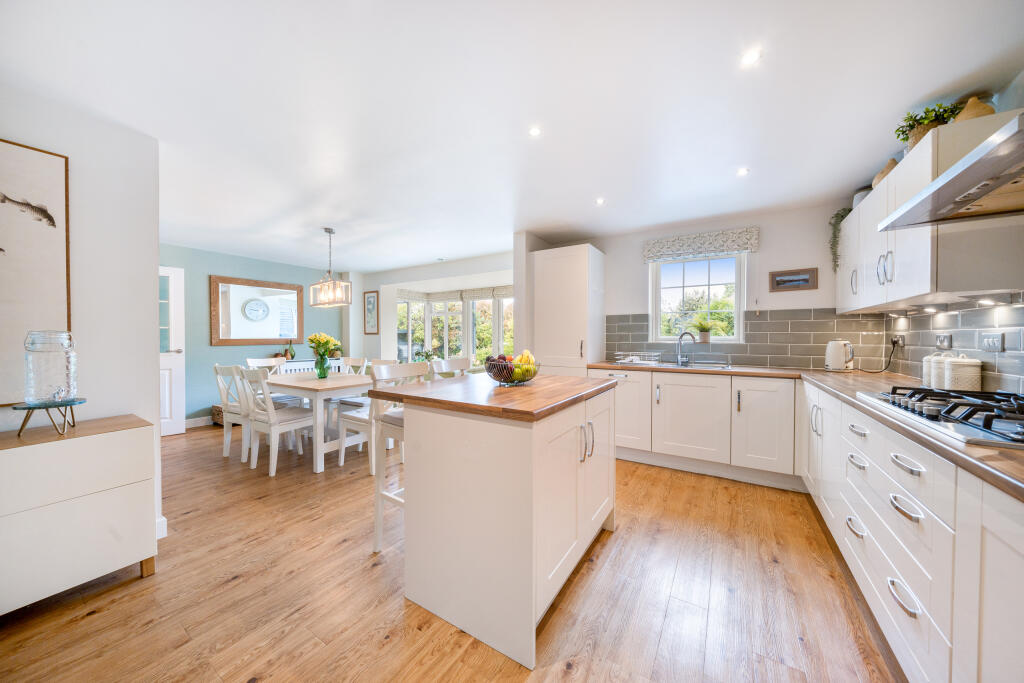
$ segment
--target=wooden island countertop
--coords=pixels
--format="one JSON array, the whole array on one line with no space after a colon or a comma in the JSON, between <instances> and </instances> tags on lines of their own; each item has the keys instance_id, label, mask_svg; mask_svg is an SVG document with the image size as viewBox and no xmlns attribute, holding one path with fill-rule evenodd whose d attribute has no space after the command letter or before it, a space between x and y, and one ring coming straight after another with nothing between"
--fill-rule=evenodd
<instances>
[{"instance_id":1,"label":"wooden island countertop","mask_svg":"<svg viewBox=\"0 0 1024 683\"><path fill-rule=\"evenodd\" d=\"M420 406L526 422L535 422L611 389L617 384L615 378L591 379L583 377L540 375L527 384L514 387L502 387L485 374L479 373L455 378L373 389L368 392L369 397Z\"/></svg>"}]
</instances>

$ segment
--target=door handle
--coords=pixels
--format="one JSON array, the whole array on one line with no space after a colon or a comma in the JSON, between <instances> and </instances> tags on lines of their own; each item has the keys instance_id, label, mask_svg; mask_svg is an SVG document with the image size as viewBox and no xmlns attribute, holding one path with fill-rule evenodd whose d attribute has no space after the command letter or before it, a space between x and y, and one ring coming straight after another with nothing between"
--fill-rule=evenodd
<instances>
[{"instance_id":1,"label":"door handle","mask_svg":"<svg viewBox=\"0 0 1024 683\"><path fill-rule=\"evenodd\" d=\"M626 374L608 373L609 378L610 377L614 377L628 379L628 375Z\"/></svg>"},{"instance_id":2,"label":"door handle","mask_svg":"<svg viewBox=\"0 0 1024 683\"><path fill-rule=\"evenodd\" d=\"M182 348L178 348L178 349L169 350L168 352L177 354L181 354L183 353L183 349Z\"/></svg>"},{"instance_id":3,"label":"door handle","mask_svg":"<svg viewBox=\"0 0 1024 683\"><path fill-rule=\"evenodd\" d=\"M818 434L816 427L815 420L816 411L818 406L812 404L810 412L810 428L814 434Z\"/></svg>"},{"instance_id":4,"label":"door handle","mask_svg":"<svg viewBox=\"0 0 1024 683\"><path fill-rule=\"evenodd\" d=\"M738 413L741 412L741 390L737 390L736 395L736 409Z\"/></svg>"},{"instance_id":5,"label":"door handle","mask_svg":"<svg viewBox=\"0 0 1024 683\"><path fill-rule=\"evenodd\" d=\"M860 531L854 528L853 521L856 519L852 516L847 516L845 521L847 526L854 535L861 539L865 537L867 532L866 529Z\"/></svg>"},{"instance_id":6,"label":"door handle","mask_svg":"<svg viewBox=\"0 0 1024 683\"><path fill-rule=\"evenodd\" d=\"M852 294L857 295L857 274L859 272L855 269L851 271L850 285Z\"/></svg>"},{"instance_id":7,"label":"door handle","mask_svg":"<svg viewBox=\"0 0 1024 683\"><path fill-rule=\"evenodd\" d=\"M889 502L894 509L907 519L916 524L920 523L924 516L921 512L912 510L905 506L910 503L905 497L892 492L889 496ZM901 499L905 504L900 504Z\"/></svg>"},{"instance_id":8,"label":"door handle","mask_svg":"<svg viewBox=\"0 0 1024 683\"><path fill-rule=\"evenodd\" d=\"M655 396L657 405L658 404L660 404L661 393L661 389L660 384L656 386L656 394Z\"/></svg>"},{"instance_id":9,"label":"door handle","mask_svg":"<svg viewBox=\"0 0 1024 683\"><path fill-rule=\"evenodd\" d=\"M580 358L583 358L583 349L584 341L582 338L580 342L579 354Z\"/></svg>"},{"instance_id":10,"label":"door handle","mask_svg":"<svg viewBox=\"0 0 1024 683\"><path fill-rule=\"evenodd\" d=\"M904 455L894 452L890 454L891 462L904 471L912 476L920 477L926 469L918 463Z\"/></svg>"},{"instance_id":11,"label":"door handle","mask_svg":"<svg viewBox=\"0 0 1024 683\"><path fill-rule=\"evenodd\" d=\"M883 265L883 269L886 275L887 282L894 282L894 268L895 264L894 259L894 252L890 250L886 253ZM889 267L890 261L892 264L892 268Z\"/></svg>"},{"instance_id":12,"label":"door handle","mask_svg":"<svg viewBox=\"0 0 1024 683\"><path fill-rule=\"evenodd\" d=\"M884 254L880 254L876 262L876 278L879 285L885 285L885 276L882 274L881 269L883 266L883 260L886 256Z\"/></svg>"},{"instance_id":13,"label":"door handle","mask_svg":"<svg viewBox=\"0 0 1024 683\"><path fill-rule=\"evenodd\" d=\"M586 460L588 447L587 444L587 432L585 424L581 424L580 427L583 437L583 448L581 454L579 458L579 462L582 463Z\"/></svg>"},{"instance_id":14,"label":"door handle","mask_svg":"<svg viewBox=\"0 0 1024 683\"><path fill-rule=\"evenodd\" d=\"M848 453L848 460L853 466L862 471L866 470L869 465L865 462L860 462L854 453Z\"/></svg>"},{"instance_id":15,"label":"door handle","mask_svg":"<svg viewBox=\"0 0 1024 683\"><path fill-rule=\"evenodd\" d=\"M869 433L868 430L853 423L849 423L848 427L851 432L860 437L865 438L867 437Z\"/></svg>"},{"instance_id":16,"label":"door handle","mask_svg":"<svg viewBox=\"0 0 1024 683\"><path fill-rule=\"evenodd\" d=\"M823 436L821 427L822 423L821 417L822 411L821 407L818 405L816 405L815 419L816 427L816 432L819 436Z\"/></svg>"},{"instance_id":17,"label":"door handle","mask_svg":"<svg viewBox=\"0 0 1024 683\"><path fill-rule=\"evenodd\" d=\"M922 611L916 598L902 582L892 577L887 577L887 583L889 591L891 595L901 609L909 616L914 619L918 618ZM897 590L897 583L908 592L909 596L915 603L917 607L910 607L899 594Z\"/></svg>"},{"instance_id":18,"label":"door handle","mask_svg":"<svg viewBox=\"0 0 1024 683\"><path fill-rule=\"evenodd\" d=\"M588 420L587 425L590 431L590 448L587 457L592 457L596 446L596 435L594 426L593 421Z\"/></svg>"}]
</instances>

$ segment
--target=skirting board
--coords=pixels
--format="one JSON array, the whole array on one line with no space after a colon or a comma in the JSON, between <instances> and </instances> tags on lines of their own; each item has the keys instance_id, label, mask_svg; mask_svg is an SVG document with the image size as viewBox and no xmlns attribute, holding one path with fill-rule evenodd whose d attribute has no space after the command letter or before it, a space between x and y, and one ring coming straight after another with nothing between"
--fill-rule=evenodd
<instances>
[{"instance_id":1,"label":"skirting board","mask_svg":"<svg viewBox=\"0 0 1024 683\"><path fill-rule=\"evenodd\" d=\"M783 474L688 458L616 446L616 459L664 467L759 485L805 493L807 490L800 476Z\"/></svg>"},{"instance_id":2,"label":"skirting board","mask_svg":"<svg viewBox=\"0 0 1024 683\"><path fill-rule=\"evenodd\" d=\"M186 419L185 424L186 429L192 428L213 425L212 416L205 416L190 419Z\"/></svg>"}]
</instances>

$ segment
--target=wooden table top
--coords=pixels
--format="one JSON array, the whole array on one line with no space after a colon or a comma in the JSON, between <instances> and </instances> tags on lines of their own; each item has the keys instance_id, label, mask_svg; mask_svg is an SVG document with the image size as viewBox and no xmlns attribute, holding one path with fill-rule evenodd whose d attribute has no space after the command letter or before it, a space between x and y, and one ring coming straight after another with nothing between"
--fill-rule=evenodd
<instances>
[{"instance_id":1,"label":"wooden table top","mask_svg":"<svg viewBox=\"0 0 1024 683\"><path fill-rule=\"evenodd\" d=\"M373 382L371 376L358 374L345 374L334 372L329 373L328 377L321 379L317 378L314 372L277 375L270 375L267 380L268 385L276 388L322 392L364 386L372 386Z\"/></svg>"},{"instance_id":2,"label":"wooden table top","mask_svg":"<svg viewBox=\"0 0 1024 683\"><path fill-rule=\"evenodd\" d=\"M515 387L502 387L484 374L472 374L455 378L373 389L368 392L369 397L414 405L520 421L534 422L615 387L617 380L549 375L540 375L527 384Z\"/></svg>"},{"instance_id":3,"label":"wooden table top","mask_svg":"<svg viewBox=\"0 0 1024 683\"><path fill-rule=\"evenodd\" d=\"M33 419L40 420L45 420L45 425L26 429L19 439L16 430L0 432L0 450L15 448L96 435L147 426L151 426L151 423L135 415L124 415L78 421L75 427L68 427L65 435L59 435L43 414Z\"/></svg>"}]
</instances>

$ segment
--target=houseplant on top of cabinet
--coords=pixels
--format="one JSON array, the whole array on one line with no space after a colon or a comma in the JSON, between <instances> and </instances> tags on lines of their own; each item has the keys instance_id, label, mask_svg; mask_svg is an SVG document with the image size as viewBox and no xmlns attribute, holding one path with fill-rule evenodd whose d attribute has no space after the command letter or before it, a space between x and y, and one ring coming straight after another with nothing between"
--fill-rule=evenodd
<instances>
[{"instance_id":1,"label":"houseplant on top of cabinet","mask_svg":"<svg viewBox=\"0 0 1024 683\"><path fill-rule=\"evenodd\" d=\"M948 105L937 103L931 107L927 107L919 114L908 112L905 116L902 124L895 129L895 134L900 141L908 144L908 150L912 149L924 136L930 130L946 123L953 121L962 110L965 105L956 103Z\"/></svg>"}]
</instances>

